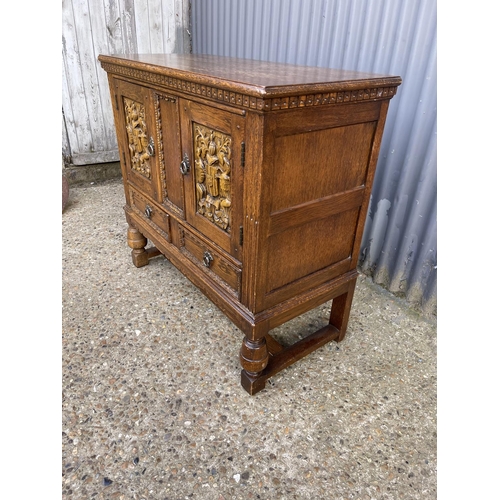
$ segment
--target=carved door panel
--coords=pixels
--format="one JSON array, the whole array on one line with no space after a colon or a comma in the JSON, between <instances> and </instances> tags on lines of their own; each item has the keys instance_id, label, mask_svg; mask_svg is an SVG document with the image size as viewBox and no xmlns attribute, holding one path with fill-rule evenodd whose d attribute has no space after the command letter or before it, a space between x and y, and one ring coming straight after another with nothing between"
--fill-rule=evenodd
<instances>
[{"instance_id":1,"label":"carved door panel","mask_svg":"<svg viewBox=\"0 0 500 500\"><path fill-rule=\"evenodd\" d=\"M157 142L155 136L155 119L153 97L151 90L120 80L114 80L116 102L114 103L118 117L117 130L123 173L127 181L155 200L160 201L159 179L157 173Z\"/></svg>"},{"instance_id":2,"label":"carved door panel","mask_svg":"<svg viewBox=\"0 0 500 500\"><path fill-rule=\"evenodd\" d=\"M213 108L190 101L182 100L180 105L181 115L183 166L186 200L186 218L189 223L231 255L241 260L241 249L240 234L242 223L242 198L243 160L242 155L244 135L244 117L238 114Z\"/></svg>"}]
</instances>

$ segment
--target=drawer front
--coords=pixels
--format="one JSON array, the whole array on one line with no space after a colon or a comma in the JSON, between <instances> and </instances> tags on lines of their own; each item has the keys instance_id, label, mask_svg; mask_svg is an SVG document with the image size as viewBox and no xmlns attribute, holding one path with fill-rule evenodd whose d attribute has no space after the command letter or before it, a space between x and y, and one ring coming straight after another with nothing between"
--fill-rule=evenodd
<instances>
[{"instance_id":1,"label":"drawer front","mask_svg":"<svg viewBox=\"0 0 500 500\"><path fill-rule=\"evenodd\" d=\"M156 232L169 242L171 241L170 234L170 224L169 215L162 210L150 200L132 188L129 188L132 208L135 212L140 214L143 219L147 221Z\"/></svg>"},{"instance_id":2,"label":"drawer front","mask_svg":"<svg viewBox=\"0 0 500 500\"><path fill-rule=\"evenodd\" d=\"M239 298L241 286L241 269L226 258L211 246L205 243L189 231L183 228L181 230L181 251L202 270L220 285L227 289L231 294Z\"/></svg>"}]
</instances>

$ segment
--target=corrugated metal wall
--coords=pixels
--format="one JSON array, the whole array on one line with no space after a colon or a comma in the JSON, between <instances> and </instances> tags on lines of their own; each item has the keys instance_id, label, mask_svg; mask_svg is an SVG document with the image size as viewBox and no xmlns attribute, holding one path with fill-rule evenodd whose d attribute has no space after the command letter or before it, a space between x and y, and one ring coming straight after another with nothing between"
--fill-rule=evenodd
<instances>
[{"instance_id":1,"label":"corrugated metal wall","mask_svg":"<svg viewBox=\"0 0 500 500\"><path fill-rule=\"evenodd\" d=\"M192 0L193 52L365 71L398 75L404 80L390 106L362 246L359 267L377 282L396 294L401 295L429 315L436 313L437 252L436 209L436 115L436 0Z\"/></svg>"},{"instance_id":2,"label":"corrugated metal wall","mask_svg":"<svg viewBox=\"0 0 500 500\"><path fill-rule=\"evenodd\" d=\"M102 69L97 60L98 55L114 53L120 54L166 52L190 52L189 19L189 0L62 0L62 44L63 75L62 82L63 126L63 155L69 164L82 165L115 161L119 160L115 130L106 73Z\"/></svg>"}]
</instances>

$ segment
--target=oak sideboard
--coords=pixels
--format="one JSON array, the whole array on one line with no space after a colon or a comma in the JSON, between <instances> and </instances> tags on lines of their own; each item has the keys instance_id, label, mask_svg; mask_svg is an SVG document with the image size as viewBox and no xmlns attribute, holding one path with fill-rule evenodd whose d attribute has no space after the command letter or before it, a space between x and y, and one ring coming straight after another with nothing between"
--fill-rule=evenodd
<instances>
[{"instance_id":1,"label":"oak sideboard","mask_svg":"<svg viewBox=\"0 0 500 500\"><path fill-rule=\"evenodd\" d=\"M162 254L212 301L244 333L240 354L242 387L252 395L263 389L267 379L331 340L341 341L345 336L357 275L357 262L388 105L401 82L401 77L206 55L153 54L149 55L99 55L99 60L108 77L125 191L125 214L129 226L127 238L135 267L143 267L152 258ZM329 324L287 347L275 341L270 330L328 301L332 302Z\"/></svg>"}]
</instances>

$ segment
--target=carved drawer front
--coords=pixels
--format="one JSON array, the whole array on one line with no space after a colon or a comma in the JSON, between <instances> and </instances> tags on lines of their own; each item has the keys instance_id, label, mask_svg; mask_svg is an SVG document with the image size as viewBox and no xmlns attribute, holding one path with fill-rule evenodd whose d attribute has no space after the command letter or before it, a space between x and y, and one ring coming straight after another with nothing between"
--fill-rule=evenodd
<instances>
[{"instance_id":1,"label":"carved drawer front","mask_svg":"<svg viewBox=\"0 0 500 500\"><path fill-rule=\"evenodd\" d=\"M169 215L167 214L149 199L141 194L137 191L129 187L132 207L133 210L141 216L143 220L147 221L157 233L170 242L170 226Z\"/></svg>"},{"instance_id":2,"label":"carved drawer front","mask_svg":"<svg viewBox=\"0 0 500 500\"><path fill-rule=\"evenodd\" d=\"M241 283L241 269L224 257L210 245L206 244L190 232L181 228L181 240L183 244L181 251L194 262L207 274L219 284L228 290L232 294L239 298Z\"/></svg>"}]
</instances>

